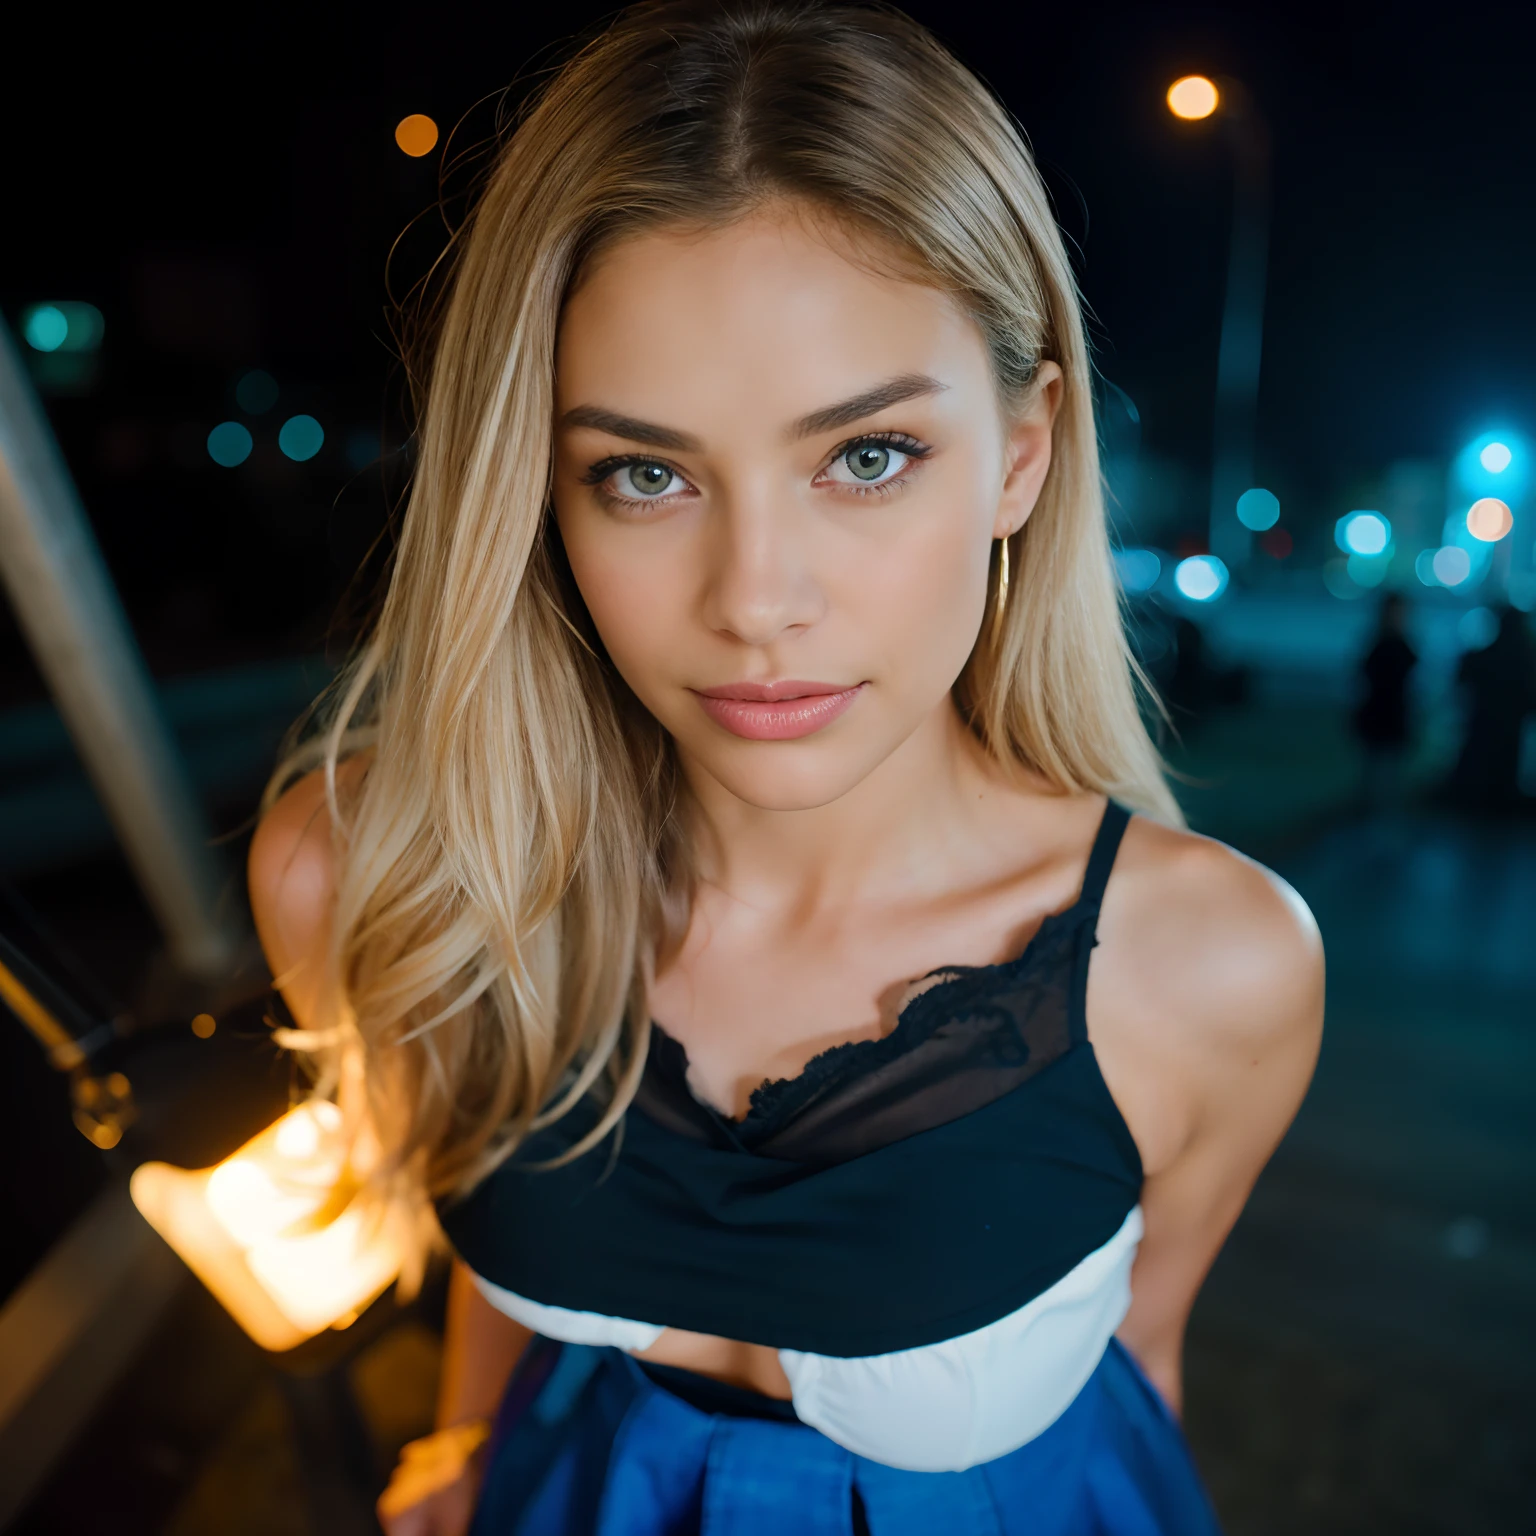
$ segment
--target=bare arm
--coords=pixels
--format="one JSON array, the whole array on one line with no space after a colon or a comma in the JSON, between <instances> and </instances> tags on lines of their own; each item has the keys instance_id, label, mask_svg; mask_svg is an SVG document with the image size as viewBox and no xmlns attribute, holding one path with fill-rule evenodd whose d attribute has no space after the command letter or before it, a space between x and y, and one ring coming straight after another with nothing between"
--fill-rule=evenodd
<instances>
[{"instance_id":1,"label":"bare arm","mask_svg":"<svg viewBox=\"0 0 1536 1536\"><path fill-rule=\"evenodd\" d=\"M314 1025L322 1012L335 892L334 850L322 775L314 773L294 784L262 821L252 842L248 872L253 915L274 978L294 1019L302 1026ZM465 1267L456 1261L451 1277L436 1422L440 1431L492 1416L531 1332L489 1306ZM420 1453L401 1462L379 1511L389 1536L462 1536L469 1526L482 1468L479 1454L452 1464ZM349 762L338 771L339 787L349 788L363 767Z\"/></svg>"},{"instance_id":2,"label":"bare arm","mask_svg":"<svg viewBox=\"0 0 1536 1536\"><path fill-rule=\"evenodd\" d=\"M1267 871L1216 844L1136 822L1127 838L1124 879L1107 897L1090 984L1089 1017L1104 1075L1141 1150L1145 1174L1142 1202L1146 1229L1132 1279L1133 1304L1118 1333L1176 1412L1182 1405L1181 1357L1186 1324L1197 1292L1260 1174L1301 1103L1317 1059L1323 1014L1323 959L1315 925L1300 898Z\"/></svg>"},{"instance_id":3,"label":"bare arm","mask_svg":"<svg viewBox=\"0 0 1536 1536\"><path fill-rule=\"evenodd\" d=\"M468 1269L456 1259L450 1279L446 1328L436 1424L441 1429L473 1418L493 1418L514 1367L534 1334L490 1305L477 1288Z\"/></svg>"}]
</instances>

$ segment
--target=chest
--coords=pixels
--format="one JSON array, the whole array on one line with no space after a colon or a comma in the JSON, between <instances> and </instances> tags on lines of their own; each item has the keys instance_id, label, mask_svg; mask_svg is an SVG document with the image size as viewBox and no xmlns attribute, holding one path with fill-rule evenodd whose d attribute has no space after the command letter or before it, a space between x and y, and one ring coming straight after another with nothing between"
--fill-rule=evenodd
<instances>
[{"instance_id":1,"label":"chest","mask_svg":"<svg viewBox=\"0 0 1536 1536\"><path fill-rule=\"evenodd\" d=\"M876 903L863 912L826 915L792 923L770 922L717 896L698 901L685 945L650 987L650 1013L687 1052L690 1084L700 1097L735 1119L745 1114L753 1091L763 1082L797 1077L811 1059L842 1043L881 1039L894 1029L904 1006L925 987L922 978L950 965L988 966L1021 952L1047 913L1041 890L1018 890L928 904Z\"/></svg>"}]
</instances>

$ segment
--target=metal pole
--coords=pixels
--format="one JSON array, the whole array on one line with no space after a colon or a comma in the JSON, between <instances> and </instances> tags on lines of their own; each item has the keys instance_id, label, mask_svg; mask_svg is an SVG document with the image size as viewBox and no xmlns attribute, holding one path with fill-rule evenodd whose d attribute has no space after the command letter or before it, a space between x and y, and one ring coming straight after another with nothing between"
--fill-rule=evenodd
<instances>
[{"instance_id":1,"label":"metal pole","mask_svg":"<svg viewBox=\"0 0 1536 1536\"><path fill-rule=\"evenodd\" d=\"M1233 220L1219 350L1214 424L1209 535L1210 549L1234 572L1249 556L1252 536L1236 517L1236 501L1253 484L1258 393L1260 377L1270 212L1269 138L1267 128L1244 88L1236 81L1221 82L1225 117L1234 154Z\"/></svg>"},{"instance_id":2,"label":"metal pole","mask_svg":"<svg viewBox=\"0 0 1536 1536\"><path fill-rule=\"evenodd\" d=\"M167 938L172 960L186 973L212 976L229 967L238 947L238 933L220 910L218 874L193 790L155 701L145 668L65 464L6 327L0 323L0 579L141 887Z\"/></svg>"}]
</instances>

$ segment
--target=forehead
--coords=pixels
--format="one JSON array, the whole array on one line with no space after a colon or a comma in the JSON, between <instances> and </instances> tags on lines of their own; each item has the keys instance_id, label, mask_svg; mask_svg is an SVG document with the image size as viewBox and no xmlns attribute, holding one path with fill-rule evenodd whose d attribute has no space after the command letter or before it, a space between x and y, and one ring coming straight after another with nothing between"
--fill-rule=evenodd
<instances>
[{"instance_id":1,"label":"forehead","mask_svg":"<svg viewBox=\"0 0 1536 1536\"><path fill-rule=\"evenodd\" d=\"M930 373L964 395L966 383L990 385L989 362L980 332L958 303L936 288L897 274L895 261L872 262L850 236L814 224L793 212L775 209L708 231L664 229L621 240L594 263L569 299L562 317L557 357L557 405L562 412L578 404L597 404L675 426L707 430L709 420L747 413L767 424L784 421L902 374Z\"/></svg>"}]
</instances>

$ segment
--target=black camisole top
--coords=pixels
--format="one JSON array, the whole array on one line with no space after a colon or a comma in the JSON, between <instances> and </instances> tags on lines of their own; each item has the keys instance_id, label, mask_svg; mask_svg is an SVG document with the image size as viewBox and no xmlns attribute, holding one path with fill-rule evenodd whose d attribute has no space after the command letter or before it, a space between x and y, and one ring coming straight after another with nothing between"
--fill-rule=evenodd
<instances>
[{"instance_id":1,"label":"black camisole top","mask_svg":"<svg viewBox=\"0 0 1536 1536\"><path fill-rule=\"evenodd\" d=\"M798 1077L763 1084L740 1121L722 1115L691 1094L683 1046L654 1025L641 1088L613 1135L568 1165L538 1168L574 1144L600 1117L599 1105L585 1102L526 1141L467 1197L440 1206L441 1223L460 1256L481 1278L536 1302L824 1356L859 1357L927 1345L983 1327L1026 1305L1113 1237L1140 1198L1142 1170L1137 1147L1103 1079L1086 1032L1085 993L1099 905L1130 813L1110 801L1093 847L1077 902L1044 920L1020 956L998 965L947 968L927 976L886 1037L837 1046L816 1057Z\"/></svg>"}]
</instances>

